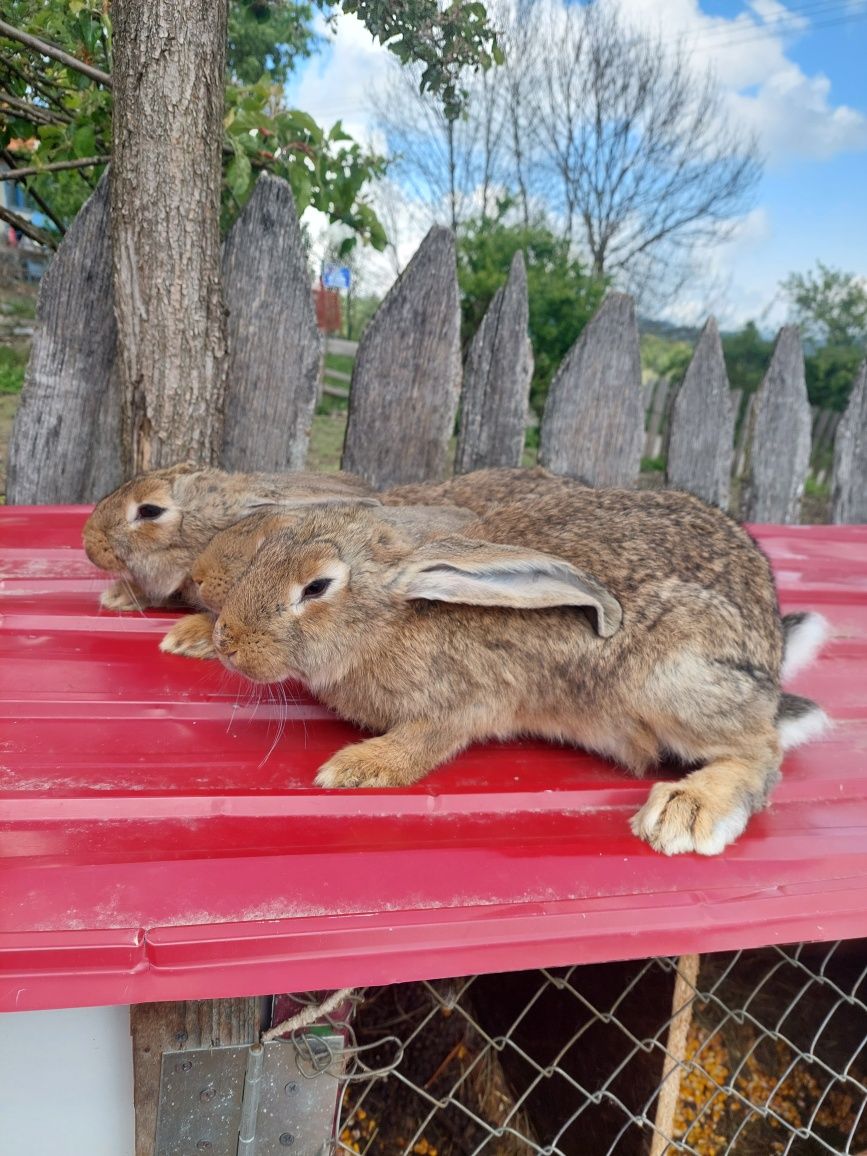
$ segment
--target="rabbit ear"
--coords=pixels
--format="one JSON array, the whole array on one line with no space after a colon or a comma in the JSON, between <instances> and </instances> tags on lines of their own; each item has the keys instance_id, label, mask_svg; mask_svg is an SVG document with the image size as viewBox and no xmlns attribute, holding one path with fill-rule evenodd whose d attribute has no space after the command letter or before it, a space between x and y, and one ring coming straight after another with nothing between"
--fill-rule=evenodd
<instances>
[{"instance_id":1,"label":"rabbit ear","mask_svg":"<svg viewBox=\"0 0 867 1156\"><path fill-rule=\"evenodd\" d=\"M420 599L519 609L538 609L566 606L582 606L595 611L597 634L607 638L618 630L622 621L622 609L616 598L591 576L560 558L530 549L490 543L455 536L436 540L415 551L400 564L389 583L390 588L405 600Z\"/></svg>"},{"instance_id":2,"label":"rabbit ear","mask_svg":"<svg viewBox=\"0 0 867 1156\"><path fill-rule=\"evenodd\" d=\"M377 498L350 494L334 494L328 495L321 493L305 495L296 493L283 499L279 497L252 494L244 501L244 513L249 514L269 509L276 513L282 512L290 514L297 510L299 516L314 509L338 506L358 506L369 507L382 505Z\"/></svg>"},{"instance_id":3,"label":"rabbit ear","mask_svg":"<svg viewBox=\"0 0 867 1156\"><path fill-rule=\"evenodd\" d=\"M191 460L187 460L173 465L164 469L155 471L167 480L173 480L179 477L199 472L206 468L200 464Z\"/></svg>"}]
</instances>

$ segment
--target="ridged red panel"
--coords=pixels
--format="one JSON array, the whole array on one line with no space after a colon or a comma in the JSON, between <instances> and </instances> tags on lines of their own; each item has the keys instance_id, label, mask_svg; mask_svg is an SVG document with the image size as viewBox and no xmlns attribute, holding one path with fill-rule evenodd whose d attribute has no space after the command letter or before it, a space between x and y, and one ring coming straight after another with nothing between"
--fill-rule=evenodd
<instances>
[{"instance_id":1,"label":"ridged red panel","mask_svg":"<svg viewBox=\"0 0 867 1156\"><path fill-rule=\"evenodd\" d=\"M838 722L830 739L790 754L771 806L723 856L663 858L632 837L626 822L648 790L614 766L572 749L527 742L475 747L410 790L327 793L312 788L314 771L333 751L358 736L297 688L286 687L288 702L253 701L248 688L218 666L160 654L156 642L170 620L165 614L115 615L96 607L104 577L90 567L79 547L84 508L0 508L0 1008L7 1010L269 993L792 941L867 936L867 527L761 527L755 532L775 564L784 609L820 608L835 633L820 659L791 688L816 697Z\"/></svg>"}]
</instances>

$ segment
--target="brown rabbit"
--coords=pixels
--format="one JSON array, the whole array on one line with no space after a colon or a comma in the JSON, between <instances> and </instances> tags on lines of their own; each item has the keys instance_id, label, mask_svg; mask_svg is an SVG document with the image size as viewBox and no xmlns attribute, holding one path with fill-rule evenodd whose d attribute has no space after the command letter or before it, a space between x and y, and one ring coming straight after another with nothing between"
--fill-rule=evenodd
<instances>
[{"instance_id":1,"label":"brown rabbit","mask_svg":"<svg viewBox=\"0 0 867 1156\"><path fill-rule=\"evenodd\" d=\"M561 491L563 487L574 487L585 483L551 473L541 467L528 468L518 467L491 467L456 476L439 483L415 483L393 487L381 493L381 501L387 505L400 505L411 503L430 505L446 503L456 505L483 514L497 506L517 500L525 500Z\"/></svg>"},{"instance_id":2,"label":"brown rabbit","mask_svg":"<svg viewBox=\"0 0 867 1156\"><path fill-rule=\"evenodd\" d=\"M658 782L632 822L634 832L662 852L717 854L742 832L751 813L763 807L779 773L783 749L820 731L827 719L816 703L780 692L782 629L769 562L741 528L724 514L686 493L594 490L577 485L501 507L461 531L417 546L371 511L344 509L313 512L265 543L226 600L213 636L225 664L262 683L300 677L328 706L363 726L384 734L339 751L320 769L316 782L325 787L378 787L411 784L473 741L529 734L575 743L614 758L639 776L671 756L698 768L676 782Z\"/></svg>"},{"instance_id":3,"label":"brown rabbit","mask_svg":"<svg viewBox=\"0 0 867 1156\"><path fill-rule=\"evenodd\" d=\"M324 500L379 503L368 484L351 475L302 472L279 474L236 474L186 463L138 475L101 500L88 518L83 533L84 548L90 560L98 567L121 577L101 595L101 604L108 609L133 610L165 604L176 594L188 602L196 597L188 579L190 565L215 533L267 504L315 504Z\"/></svg>"},{"instance_id":4,"label":"brown rabbit","mask_svg":"<svg viewBox=\"0 0 867 1156\"><path fill-rule=\"evenodd\" d=\"M194 602L205 608L205 612L185 616L169 630L160 643L161 651L187 657L210 658L216 655L212 639L214 622L229 592L245 570L262 544L276 534L295 525L309 507L302 506L293 511L284 507L269 507L245 518L215 535L191 566L190 577L195 590ZM418 544L427 538L456 530L476 519L473 511L450 505L383 507L378 512L383 521L400 529L409 539Z\"/></svg>"}]
</instances>

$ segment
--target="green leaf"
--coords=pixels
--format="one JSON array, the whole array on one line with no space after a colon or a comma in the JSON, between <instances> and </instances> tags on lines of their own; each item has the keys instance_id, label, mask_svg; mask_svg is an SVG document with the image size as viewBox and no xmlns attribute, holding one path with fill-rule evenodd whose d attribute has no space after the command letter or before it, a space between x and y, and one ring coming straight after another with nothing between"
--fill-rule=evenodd
<instances>
[{"instance_id":1,"label":"green leaf","mask_svg":"<svg viewBox=\"0 0 867 1156\"><path fill-rule=\"evenodd\" d=\"M95 130L93 124L83 124L81 127L77 128L73 134L73 146L75 157L87 157L96 155L97 151L96 136Z\"/></svg>"},{"instance_id":2,"label":"green leaf","mask_svg":"<svg viewBox=\"0 0 867 1156\"><path fill-rule=\"evenodd\" d=\"M238 201L243 201L252 181L252 167L249 159L245 153L238 151L229 162L226 169L225 180L232 193Z\"/></svg>"}]
</instances>

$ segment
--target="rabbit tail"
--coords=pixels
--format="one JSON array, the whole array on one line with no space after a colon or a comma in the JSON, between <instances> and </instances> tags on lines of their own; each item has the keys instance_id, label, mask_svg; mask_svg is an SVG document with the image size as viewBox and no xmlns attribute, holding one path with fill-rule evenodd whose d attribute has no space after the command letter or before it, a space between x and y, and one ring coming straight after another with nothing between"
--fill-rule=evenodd
<instances>
[{"instance_id":1,"label":"rabbit tail","mask_svg":"<svg viewBox=\"0 0 867 1156\"><path fill-rule=\"evenodd\" d=\"M784 651L781 676L782 681L786 682L802 669L811 663L825 642L828 632L828 621L820 614L809 611L792 613L783 616L782 621Z\"/></svg>"},{"instance_id":2,"label":"rabbit tail","mask_svg":"<svg viewBox=\"0 0 867 1156\"><path fill-rule=\"evenodd\" d=\"M809 698L784 692L780 697L775 719L781 747L785 750L801 745L824 734L830 728L830 720L818 704Z\"/></svg>"}]
</instances>

